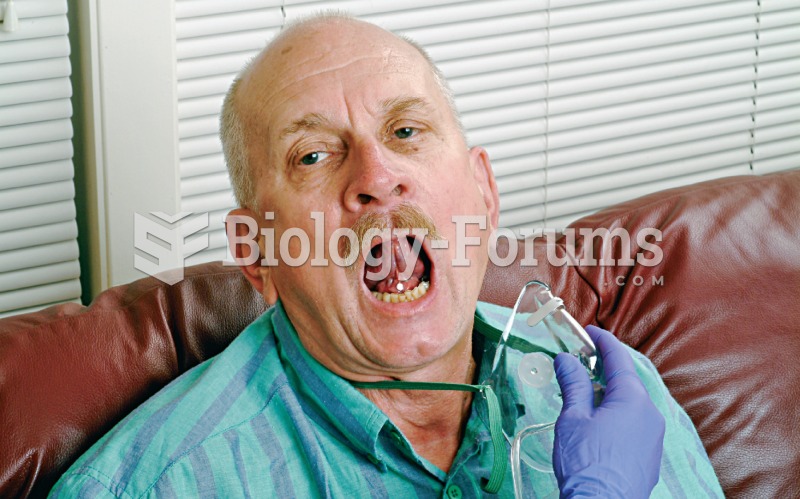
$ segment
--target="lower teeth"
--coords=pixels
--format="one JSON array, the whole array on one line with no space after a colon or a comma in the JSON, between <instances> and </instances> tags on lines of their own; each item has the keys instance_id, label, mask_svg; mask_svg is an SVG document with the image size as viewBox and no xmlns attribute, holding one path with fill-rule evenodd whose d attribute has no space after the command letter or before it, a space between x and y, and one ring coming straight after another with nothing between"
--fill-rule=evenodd
<instances>
[{"instance_id":1,"label":"lower teeth","mask_svg":"<svg viewBox=\"0 0 800 499\"><path fill-rule=\"evenodd\" d=\"M429 281L422 281L419 285L412 290L408 290L401 293L384 293L376 291L372 291L373 296L377 299L387 303L400 303L413 301L425 295L429 287Z\"/></svg>"}]
</instances>

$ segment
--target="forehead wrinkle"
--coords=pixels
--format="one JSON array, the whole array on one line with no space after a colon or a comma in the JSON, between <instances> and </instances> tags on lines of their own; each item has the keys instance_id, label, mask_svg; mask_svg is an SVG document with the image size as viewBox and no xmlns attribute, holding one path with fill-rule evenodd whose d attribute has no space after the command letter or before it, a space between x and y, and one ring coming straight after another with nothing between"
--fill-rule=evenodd
<instances>
[{"instance_id":1,"label":"forehead wrinkle","mask_svg":"<svg viewBox=\"0 0 800 499\"><path fill-rule=\"evenodd\" d=\"M329 61L329 55L323 54L317 54L299 61L295 60L287 62L279 61L275 62L276 67L285 67L280 78L266 84L259 85L261 89L254 89L256 99L261 102L270 102L278 95L306 81L327 73L335 73L345 70L354 71L361 63L377 59L381 60L382 66L381 74L398 73L409 73L410 66L408 58L398 54L390 53L363 55L335 65L307 71L306 67ZM293 92L289 91L287 96L283 99L293 97L302 91ZM375 74L371 69L367 74Z\"/></svg>"}]
</instances>

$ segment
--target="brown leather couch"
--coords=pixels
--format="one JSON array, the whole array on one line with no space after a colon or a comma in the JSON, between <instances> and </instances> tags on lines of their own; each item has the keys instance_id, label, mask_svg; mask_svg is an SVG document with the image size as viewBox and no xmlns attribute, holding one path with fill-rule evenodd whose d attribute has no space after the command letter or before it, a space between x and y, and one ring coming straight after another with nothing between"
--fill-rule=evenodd
<instances>
[{"instance_id":1,"label":"brown leather couch","mask_svg":"<svg viewBox=\"0 0 800 499\"><path fill-rule=\"evenodd\" d=\"M573 228L626 228L632 235L646 227L661 229L663 262L655 266L551 266L545 262L546 241L535 239L538 267L490 268L481 298L510 306L522 285L533 277L550 283L581 323L601 325L653 360L673 394L692 417L725 490L730 497L800 497L800 233L800 171L757 177L732 177L666 191L623 203L578 221ZM105 291L88 307L61 305L41 312L0 320L0 497L43 496L74 459L131 410L179 374L219 351L265 308L261 300L236 269L215 263L189 268L183 281L171 287L151 277ZM603 251L600 239L595 240L596 255L635 255L635 250L616 243ZM562 236L553 248L562 256L570 242ZM579 256L583 248L579 238L575 250Z\"/></svg>"}]
</instances>

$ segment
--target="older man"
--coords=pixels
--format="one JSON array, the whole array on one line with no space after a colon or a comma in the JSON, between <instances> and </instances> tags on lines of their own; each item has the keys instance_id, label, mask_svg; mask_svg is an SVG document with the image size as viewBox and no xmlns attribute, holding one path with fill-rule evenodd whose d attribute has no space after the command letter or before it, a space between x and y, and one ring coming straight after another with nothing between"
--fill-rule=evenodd
<instances>
[{"instance_id":1,"label":"older man","mask_svg":"<svg viewBox=\"0 0 800 499\"><path fill-rule=\"evenodd\" d=\"M230 220L253 219L259 231L239 223L232 247L246 276L273 308L246 329L222 354L185 374L133 413L82 457L54 488L54 496L376 497L514 495L506 444L490 431L485 416L491 397L474 396L470 388L488 373L495 344L474 334L475 322L501 329L509 311L476 303L487 263L487 237L498 221L498 194L488 157L481 147L467 147L446 81L420 48L378 27L341 16L318 16L288 28L245 68L228 93L223 112L222 139L240 209L234 210ZM586 371L570 356L559 356L555 365L566 399L557 430L554 474L524 469L524 495L579 495L642 497L650 494L723 496L691 422L669 396L647 359L632 357L608 332L590 330L610 372L606 399L596 409ZM353 245L328 244L346 227L363 236L371 229L426 228L429 237L397 236L361 237L366 253L350 265L333 265L339 250ZM301 233L322 237L324 254L292 265L284 260L303 254ZM453 216L478 216L486 225L453 223ZM465 236L478 243L458 246Z\"/></svg>"}]
</instances>

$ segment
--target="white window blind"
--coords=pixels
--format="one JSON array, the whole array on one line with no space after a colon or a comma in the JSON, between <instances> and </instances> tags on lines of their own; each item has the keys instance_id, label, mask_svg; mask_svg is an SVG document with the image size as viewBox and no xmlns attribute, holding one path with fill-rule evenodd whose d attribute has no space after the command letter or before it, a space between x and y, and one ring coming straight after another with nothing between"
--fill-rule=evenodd
<instances>
[{"instance_id":1,"label":"white window blind","mask_svg":"<svg viewBox=\"0 0 800 499\"><path fill-rule=\"evenodd\" d=\"M411 37L427 48L449 79L471 144L486 146L490 154L501 195L501 225L512 227L563 227L576 218L606 206L650 192L722 176L759 173L800 167L800 7L792 0L677 0L669 3L657 0L588 1L584 0L408 1L402 3L361 0L337 1L240 1L176 0L181 190L181 210L212 212L211 250L194 256L194 262L225 257L225 241L219 220L233 204L217 133L217 118L224 93L237 70L269 40L283 22L322 9L340 9Z\"/></svg>"},{"instance_id":2,"label":"white window blind","mask_svg":"<svg viewBox=\"0 0 800 499\"><path fill-rule=\"evenodd\" d=\"M543 6L548 17L536 66L543 82L536 136L542 149L521 173L496 170L503 194L501 223L509 227L540 226L562 227L582 215L617 202L662 189L727 175L757 173L800 167L797 156L799 113L785 108L800 95L798 86L790 87L800 69L797 21L800 6L795 2L764 1L617 1L591 2L552 0ZM765 86L786 94L771 105L780 109L780 115L765 115ZM762 67L770 58L784 63L775 69ZM769 153L774 159L770 169L760 164ZM767 58L767 45L784 43ZM795 74L773 83L772 78L790 73ZM767 137L767 126L780 125Z\"/></svg>"},{"instance_id":3,"label":"white window blind","mask_svg":"<svg viewBox=\"0 0 800 499\"><path fill-rule=\"evenodd\" d=\"M753 134L753 170L757 173L766 173L800 167L800 2L789 0L762 0L759 24L756 109Z\"/></svg>"},{"instance_id":4,"label":"white window blind","mask_svg":"<svg viewBox=\"0 0 800 499\"><path fill-rule=\"evenodd\" d=\"M209 248L186 259L188 264L225 259L227 252L227 243L222 222L224 216L235 204L229 181L219 138L219 114L224 95L236 74L248 60L258 53L279 30L284 21L280 0L244 0L233 2L222 2L211 0L177 0L175 4L176 34L179 156L180 170L180 209L186 212L209 212Z\"/></svg>"},{"instance_id":5,"label":"white window blind","mask_svg":"<svg viewBox=\"0 0 800 499\"><path fill-rule=\"evenodd\" d=\"M58 302L77 301L81 293L73 183L70 67L66 0L26 0L15 3L20 22L15 32L0 31L0 316L27 311Z\"/></svg>"}]
</instances>

